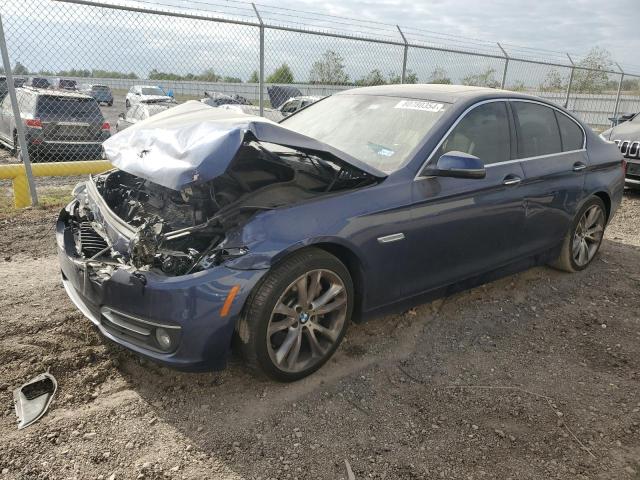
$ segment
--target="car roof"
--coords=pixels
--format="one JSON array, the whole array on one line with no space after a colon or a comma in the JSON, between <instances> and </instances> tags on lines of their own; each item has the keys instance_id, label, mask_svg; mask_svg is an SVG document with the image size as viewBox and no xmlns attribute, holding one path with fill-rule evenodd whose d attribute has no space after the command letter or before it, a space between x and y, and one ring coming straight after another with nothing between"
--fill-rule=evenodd
<instances>
[{"instance_id":1,"label":"car roof","mask_svg":"<svg viewBox=\"0 0 640 480\"><path fill-rule=\"evenodd\" d=\"M18 88L27 92L39 95L56 96L62 97L81 98L85 98L92 99L93 97L82 93L74 91L56 90L51 89L39 88L28 86L23 86Z\"/></svg>"},{"instance_id":2,"label":"car roof","mask_svg":"<svg viewBox=\"0 0 640 480\"><path fill-rule=\"evenodd\" d=\"M450 103L454 103L461 100L467 100L472 98L493 97L536 98L532 96L494 88L443 84L393 84L358 88L346 90L336 94L339 95L347 94L372 95L412 98L422 100L429 100Z\"/></svg>"}]
</instances>

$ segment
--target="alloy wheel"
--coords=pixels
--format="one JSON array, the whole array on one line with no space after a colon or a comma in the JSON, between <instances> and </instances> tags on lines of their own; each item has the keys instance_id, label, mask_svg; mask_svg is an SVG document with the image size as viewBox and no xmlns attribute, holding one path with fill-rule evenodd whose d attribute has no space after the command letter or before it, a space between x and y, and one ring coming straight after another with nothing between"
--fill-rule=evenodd
<instances>
[{"instance_id":1,"label":"alloy wheel","mask_svg":"<svg viewBox=\"0 0 640 480\"><path fill-rule=\"evenodd\" d=\"M573 261L580 267L583 267L589 263L595 255L602 240L605 223L605 216L601 207L596 204L588 208L583 214L575 229L572 248Z\"/></svg>"},{"instance_id":2,"label":"alloy wheel","mask_svg":"<svg viewBox=\"0 0 640 480\"><path fill-rule=\"evenodd\" d=\"M310 271L300 276L285 289L273 308L268 325L267 338L267 346L269 355L274 364L281 370L292 373L303 371L323 361L333 352L333 348L339 340L345 324L348 306L347 290L343 281L337 274L329 270L320 269Z\"/></svg>"}]
</instances>

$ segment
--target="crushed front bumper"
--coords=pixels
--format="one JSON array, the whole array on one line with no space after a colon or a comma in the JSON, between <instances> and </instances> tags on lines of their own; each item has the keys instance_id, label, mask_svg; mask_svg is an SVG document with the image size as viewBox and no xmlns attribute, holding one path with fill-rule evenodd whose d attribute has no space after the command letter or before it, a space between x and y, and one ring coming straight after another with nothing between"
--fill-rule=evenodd
<instances>
[{"instance_id":1,"label":"crushed front bumper","mask_svg":"<svg viewBox=\"0 0 640 480\"><path fill-rule=\"evenodd\" d=\"M236 270L221 266L204 271L182 276L170 277L151 272L137 272L118 267L108 279L100 280L91 274L94 267L78 256L69 222L70 205L60 215L55 229L63 284L69 297L81 312L92 321L104 336L128 349L166 365L185 370L216 370L225 366L237 318L250 291L267 270ZM226 315L221 315L221 311L232 289L236 284L239 288ZM170 339L170 348L164 350L158 339L160 328Z\"/></svg>"}]
</instances>

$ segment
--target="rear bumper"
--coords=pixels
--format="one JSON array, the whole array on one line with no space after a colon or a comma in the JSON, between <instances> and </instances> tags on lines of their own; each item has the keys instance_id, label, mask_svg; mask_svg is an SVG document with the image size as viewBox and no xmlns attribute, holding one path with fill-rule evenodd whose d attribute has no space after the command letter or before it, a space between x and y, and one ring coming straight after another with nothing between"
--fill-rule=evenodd
<instances>
[{"instance_id":1,"label":"rear bumper","mask_svg":"<svg viewBox=\"0 0 640 480\"><path fill-rule=\"evenodd\" d=\"M198 273L176 277L169 277L151 272L135 272L119 268L107 280L97 280L92 274L94 268L76 255L72 232L68 225L68 210L63 210L57 223L56 234L63 285L69 297L76 306L98 329L105 337L132 351L165 365L191 371L219 369L225 366L236 321L248 294L267 270L235 270L220 266ZM159 327L170 333L173 345L169 351L162 350L154 335ZM220 312L231 289L236 285L241 286L227 315L222 317Z\"/></svg>"}]
</instances>

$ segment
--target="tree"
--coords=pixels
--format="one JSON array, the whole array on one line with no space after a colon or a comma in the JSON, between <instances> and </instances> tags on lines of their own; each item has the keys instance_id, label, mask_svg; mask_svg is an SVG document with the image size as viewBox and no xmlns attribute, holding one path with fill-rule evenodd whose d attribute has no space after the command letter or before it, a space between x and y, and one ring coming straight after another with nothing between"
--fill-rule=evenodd
<instances>
[{"instance_id":1,"label":"tree","mask_svg":"<svg viewBox=\"0 0 640 480\"><path fill-rule=\"evenodd\" d=\"M507 89L513 91L517 92L524 91L526 90L526 86L524 82L520 80L518 80L514 82L514 83L507 87Z\"/></svg>"},{"instance_id":2,"label":"tree","mask_svg":"<svg viewBox=\"0 0 640 480\"><path fill-rule=\"evenodd\" d=\"M242 83L242 81L239 77L231 76L225 76L222 78L222 82L229 83Z\"/></svg>"},{"instance_id":3,"label":"tree","mask_svg":"<svg viewBox=\"0 0 640 480\"><path fill-rule=\"evenodd\" d=\"M418 78L416 73L409 69L407 69L405 73L405 79L404 84L414 84L418 83ZM389 74L389 78L388 83L391 84L398 84L402 83L401 80L401 76L392 72Z\"/></svg>"},{"instance_id":4,"label":"tree","mask_svg":"<svg viewBox=\"0 0 640 480\"><path fill-rule=\"evenodd\" d=\"M417 84L419 79L416 73L409 69L407 69L405 76L405 84Z\"/></svg>"},{"instance_id":5,"label":"tree","mask_svg":"<svg viewBox=\"0 0 640 480\"><path fill-rule=\"evenodd\" d=\"M355 82L356 86L369 86L382 85L387 83L383 75L379 69L374 69L365 76Z\"/></svg>"},{"instance_id":6,"label":"tree","mask_svg":"<svg viewBox=\"0 0 640 480\"><path fill-rule=\"evenodd\" d=\"M462 79L462 84L465 85L494 88L500 88L500 83L495 78L495 74L496 72L494 68L490 67L483 72L478 74L471 74L467 76Z\"/></svg>"},{"instance_id":7,"label":"tree","mask_svg":"<svg viewBox=\"0 0 640 480\"><path fill-rule=\"evenodd\" d=\"M16 62L16 63L12 71L13 75L28 75L29 73L28 69L22 64L20 62Z\"/></svg>"},{"instance_id":8,"label":"tree","mask_svg":"<svg viewBox=\"0 0 640 480\"><path fill-rule=\"evenodd\" d=\"M565 88L562 76L555 68L548 72L543 82L540 84L540 88L542 91L555 92L563 91Z\"/></svg>"},{"instance_id":9,"label":"tree","mask_svg":"<svg viewBox=\"0 0 640 480\"><path fill-rule=\"evenodd\" d=\"M267 77L266 82L269 83L293 83L294 79L293 74L289 66L285 63L284 63L275 70L272 74Z\"/></svg>"},{"instance_id":10,"label":"tree","mask_svg":"<svg viewBox=\"0 0 640 480\"><path fill-rule=\"evenodd\" d=\"M613 62L609 51L600 47L594 47L585 58L576 64L576 69L574 73L573 86L577 92L584 93L600 93L605 90L609 81L608 74L604 71L612 68Z\"/></svg>"},{"instance_id":11,"label":"tree","mask_svg":"<svg viewBox=\"0 0 640 480\"><path fill-rule=\"evenodd\" d=\"M349 82L349 78L345 71L344 61L341 55L331 50L327 50L322 56L322 58L314 63L310 72L310 83L337 85L338 84L345 84Z\"/></svg>"},{"instance_id":12,"label":"tree","mask_svg":"<svg viewBox=\"0 0 640 480\"><path fill-rule=\"evenodd\" d=\"M434 84L451 84L451 80L446 71L442 68L438 67L432 71L427 83Z\"/></svg>"},{"instance_id":13,"label":"tree","mask_svg":"<svg viewBox=\"0 0 640 480\"><path fill-rule=\"evenodd\" d=\"M257 70L254 70L251 75L247 81L249 83L259 83L259 75Z\"/></svg>"}]
</instances>

